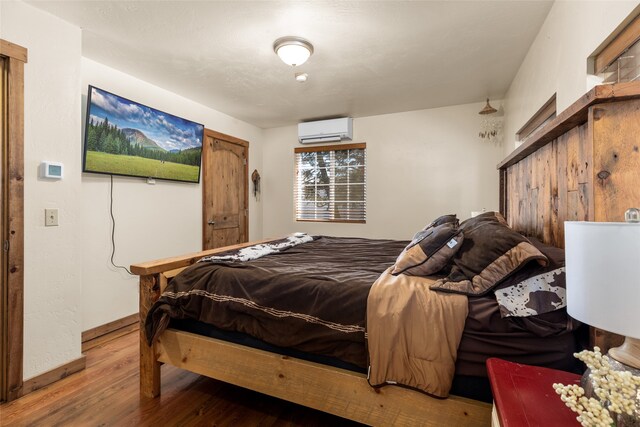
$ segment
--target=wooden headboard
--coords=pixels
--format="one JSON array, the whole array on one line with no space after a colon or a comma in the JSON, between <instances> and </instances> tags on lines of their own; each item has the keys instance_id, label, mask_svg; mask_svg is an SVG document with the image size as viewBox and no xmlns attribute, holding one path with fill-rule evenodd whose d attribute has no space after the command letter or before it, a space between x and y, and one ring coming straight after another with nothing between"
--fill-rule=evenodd
<instances>
[{"instance_id":1,"label":"wooden headboard","mask_svg":"<svg viewBox=\"0 0 640 427\"><path fill-rule=\"evenodd\" d=\"M595 87L542 128L537 131L498 165L500 176L500 210L512 227L526 235L533 236L550 245L564 248L564 221L624 221L624 211L630 207L640 207L640 81ZM594 329L591 335L591 343L606 349L622 341L618 336Z\"/></svg>"}]
</instances>

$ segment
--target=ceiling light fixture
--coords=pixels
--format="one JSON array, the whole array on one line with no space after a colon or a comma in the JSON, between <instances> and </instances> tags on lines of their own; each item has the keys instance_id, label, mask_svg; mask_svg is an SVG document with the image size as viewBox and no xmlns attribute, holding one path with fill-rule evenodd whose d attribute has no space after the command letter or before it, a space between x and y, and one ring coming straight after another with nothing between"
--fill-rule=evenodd
<instances>
[{"instance_id":1,"label":"ceiling light fixture","mask_svg":"<svg viewBox=\"0 0 640 427\"><path fill-rule=\"evenodd\" d=\"M312 44L308 41L302 38L293 36L286 36L288 37L283 37L276 40L273 45L274 52L278 55L283 62L291 66L297 66L301 65L313 54L314 50Z\"/></svg>"},{"instance_id":2,"label":"ceiling light fixture","mask_svg":"<svg viewBox=\"0 0 640 427\"><path fill-rule=\"evenodd\" d=\"M483 140L489 141L497 145L501 144L502 135L503 116L496 114L498 110L491 106L487 97L486 105L479 113L482 117L480 128L479 137Z\"/></svg>"},{"instance_id":3,"label":"ceiling light fixture","mask_svg":"<svg viewBox=\"0 0 640 427\"><path fill-rule=\"evenodd\" d=\"M489 98L487 98L485 107L478 113L482 115L497 113L497 110L491 106L489 102Z\"/></svg>"},{"instance_id":4,"label":"ceiling light fixture","mask_svg":"<svg viewBox=\"0 0 640 427\"><path fill-rule=\"evenodd\" d=\"M298 82L302 83L306 82L308 78L308 74L306 73L295 73L295 78Z\"/></svg>"}]
</instances>

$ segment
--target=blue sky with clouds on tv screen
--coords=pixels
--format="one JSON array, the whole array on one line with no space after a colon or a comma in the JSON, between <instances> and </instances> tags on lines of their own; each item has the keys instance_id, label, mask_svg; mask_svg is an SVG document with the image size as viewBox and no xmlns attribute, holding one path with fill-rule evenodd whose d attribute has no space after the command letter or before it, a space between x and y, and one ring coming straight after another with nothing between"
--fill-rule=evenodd
<instances>
[{"instance_id":1,"label":"blue sky with clouds on tv screen","mask_svg":"<svg viewBox=\"0 0 640 427\"><path fill-rule=\"evenodd\" d=\"M132 128L141 131L149 138L155 141L158 145L166 150L183 150L189 148L201 147L203 126L199 124L153 109L99 89L92 87L90 112L89 113L95 124L102 123L106 116L111 124L115 124L119 129Z\"/></svg>"}]
</instances>

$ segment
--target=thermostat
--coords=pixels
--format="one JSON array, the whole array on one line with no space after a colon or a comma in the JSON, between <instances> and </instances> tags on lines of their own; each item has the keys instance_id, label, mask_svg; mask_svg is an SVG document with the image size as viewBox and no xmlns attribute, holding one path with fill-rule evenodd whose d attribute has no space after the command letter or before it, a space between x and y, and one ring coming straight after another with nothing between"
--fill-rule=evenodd
<instances>
[{"instance_id":1,"label":"thermostat","mask_svg":"<svg viewBox=\"0 0 640 427\"><path fill-rule=\"evenodd\" d=\"M54 179L63 179L63 163L44 161L41 165L41 176L45 178Z\"/></svg>"}]
</instances>

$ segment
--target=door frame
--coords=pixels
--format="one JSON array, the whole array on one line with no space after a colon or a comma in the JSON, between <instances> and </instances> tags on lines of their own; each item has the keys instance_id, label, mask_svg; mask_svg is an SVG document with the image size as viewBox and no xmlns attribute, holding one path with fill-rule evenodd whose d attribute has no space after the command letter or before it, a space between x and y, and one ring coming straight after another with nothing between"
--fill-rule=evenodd
<instances>
[{"instance_id":1,"label":"door frame","mask_svg":"<svg viewBox=\"0 0 640 427\"><path fill-rule=\"evenodd\" d=\"M23 392L23 346L24 292L24 66L27 62L28 52L26 48L0 39L0 59L4 64L0 84L2 84L2 116L0 120L0 137L2 149L2 165L1 170L2 200L1 248L3 260L1 268L2 272L1 299L2 317L0 317L0 338L2 342L0 346L0 401L11 401L21 396Z\"/></svg>"},{"instance_id":2,"label":"door frame","mask_svg":"<svg viewBox=\"0 0 640 427\"><path fill-rule=\"evenodd\" d=\"M244 235L247 242L249 238L249 191L248 185L249 179L249 142L245 140L219 132L204 128L204 135L202 157L202 234L202 245L203 251L206 239L207 217L205 207L206 193L211 190L210 182L205 179L205 173L204 168L206 167L208 158L210 152L205 145L209 137L233 144L241 146L246 149L246 161L244 165L244 174L245 178L244 185L244 200L246 212L244 224Z\"/></svg>"}]
</instances>

